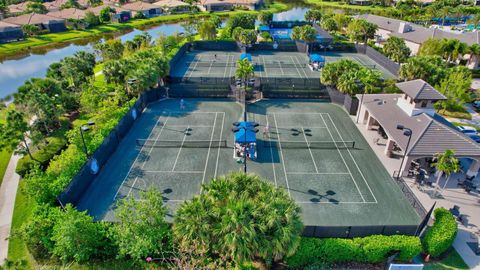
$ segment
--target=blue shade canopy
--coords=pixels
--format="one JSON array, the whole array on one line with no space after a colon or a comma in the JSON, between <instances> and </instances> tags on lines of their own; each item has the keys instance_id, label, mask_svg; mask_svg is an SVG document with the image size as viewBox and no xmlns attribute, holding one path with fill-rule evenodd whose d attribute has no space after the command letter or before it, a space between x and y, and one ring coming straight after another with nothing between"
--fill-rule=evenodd
<instances>
[{"instance_id":1,"label":"blue shade canopy","mask_svg":"<svg viewBox=\"0 0 480 270\"><path fill-rule=\"evenodd\" d=\"M251 54L247 53L242 53L240 56L240 60L248 59L246 60L251 61L252 61L252 58Z\"/></svg>"},{"instance_id":2,"label":"blue shade canopy","mask_svg":"<svg viewBox=\"0 0 480 270\"><path fill-rule=\"evenodd\" d=\"M243 144L248 143L252 143L256 142L256 134L254 124L254 122L240 122L238 126L238 130L235 134L235 142Z\"/></svg>"},{"instance_id":3,"label":"blue shade canopy","mask_svg":"<svg viewBox=\"0 0 480 270\"><path fill-rule=\"evenodd\" d=\"M310 61L315 62L325 62L325 58L322 56L318 54L311 54L310 57Z\"/></svg>"},{"instance_id":4,"label":"blue shade canopy","mask_svg":"<svg viewBox=\"0 0 480 270\"><path fill-rule=\"evenodd\" d=\"M270 27L267 25L260 25L259 27L259 31L263 32L264 31L270 31Z\"/></svg>"}]
</instances>

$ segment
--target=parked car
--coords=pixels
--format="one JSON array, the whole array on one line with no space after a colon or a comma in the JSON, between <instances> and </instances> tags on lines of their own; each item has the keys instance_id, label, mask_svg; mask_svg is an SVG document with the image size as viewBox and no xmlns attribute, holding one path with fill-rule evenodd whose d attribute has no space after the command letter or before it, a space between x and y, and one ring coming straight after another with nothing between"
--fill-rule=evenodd
<instances>
[{"instance_id":1,"label":"parked car","mask_svg":"<svg viewBox=\"0 0 480 270\"><path fill-rule=\"evenodd\" d=\"M475 134L475 135L477 134L477 130L473 127L467 126L458 126L457 129L463 133L466 134Z\"/></svg>"},{"instance_id":2,"label":"parked car","mask_svg":"<svg viewBox=\"0 0 480 270\"><path fill-rule=\"evenodd\" d=\"M480 109L480 100L479 100L472 102L472 106L477 109Z\"/></svg>"},{"instance_id":3,"label":"parked car","mask_svg":"<svg viewBox=\"0 0 480 270\"><path fill-rule=\"evenodd\" d=\"M480 143L480 135L474 134L468 134L469 137L473 140L478 143Z\"/></svg>"}]
</instances>

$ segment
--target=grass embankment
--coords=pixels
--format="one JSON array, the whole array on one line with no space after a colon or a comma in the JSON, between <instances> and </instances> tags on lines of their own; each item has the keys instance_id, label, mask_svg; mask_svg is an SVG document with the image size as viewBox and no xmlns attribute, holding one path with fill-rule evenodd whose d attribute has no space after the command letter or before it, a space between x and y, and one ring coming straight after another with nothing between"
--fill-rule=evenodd
<instances>
[{"instance_id":1,"label":"grass embankment","mask_svg":"<svg viewBox=\"0 0 480 270\"><path fill-rule=\"evenodd\" d=\"M347 4L345 2L335 1L312 0L304 0L305 3L317 6L317 7L328 8L340 9L347 10L365 12L373 13L378 12L383 12L387 9L392 9L392 7L369 6L363 6Z\"/></svg>"},{"instance_id":2,"label":"grass embankment","mask_svg":"<svg viewBox=\"0 0 480 270\"><path fill-rule=\"evenodd\" d=\"M465 110L466 111L449 111L439 110L438 113L443 116L449 118L454 118L471 120L472 118L471 114Z\"/></svg>"},{"instance_id":3,"label":"grass embankment","mask_svg":"<svg viewBox=\"0 0 480 270\"><path fill-rule=\"evenodd\" d=\"M258 13L258 11L252 11L234 10L236 11L209 13L211 12L200 12L193 14L177 14L161 16L149 19L134 19L125 23L114 23L101 25L90 29L82 30L70 30L65 32L50 34L45 34L34 37L31 37L21 41L0 45L0 57L4 57L27 52L33 49L39 49L58 46L58 45L102 35L106 33L112 33L135 28L145 28L168 22L175 22L192 19L208 18L213 15L217 15L223 17L227 17L241 12L248 13ZM277 12L287 10L288 6L282 3L274 3L268 7L268 11Z\"/></svg>"},{"instance_id":4,"label":"grass embankment","mask_svg":"<svg viewBox=\"0 0 480 270\"><path fill-rule=\"evenodd\" d=\"M4 150L0 150L0 186L2 183L4 175L12 154L12 150L2 149ZM6 113L14 106L9 106L0 110L0 123L4 123L6 119Z\"/></svg>"},{"instance_id":5,"label":"grass embankment","mask_svg":"<svg viewBox=\"0 0 480 270\"><path fill-rule=\"evenodd\" d=\"M479 133L480 131L480 126L475 125L471 124L464 123L458 122L450 122L455 126L467 126L475 128Z\"/></svg>"}]
</instances>

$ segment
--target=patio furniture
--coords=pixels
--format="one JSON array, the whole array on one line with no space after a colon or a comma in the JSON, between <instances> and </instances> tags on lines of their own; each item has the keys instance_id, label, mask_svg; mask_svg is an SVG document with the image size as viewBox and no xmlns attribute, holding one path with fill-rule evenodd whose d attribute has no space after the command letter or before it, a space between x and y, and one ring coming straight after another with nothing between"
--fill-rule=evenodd
<instances>
[{"instance_id":1,"label":"patio furniture","mask_svg":"<svg viewBox=\"0 0 480 270\"><path fill-rule=\"evenodd\" d=\"M458 218L459 218L460 214L460 210L459 212L460 207L458 205L454 205L453 207L449 209L449 212L454 216Z\"/></svg>"}]
</instances>

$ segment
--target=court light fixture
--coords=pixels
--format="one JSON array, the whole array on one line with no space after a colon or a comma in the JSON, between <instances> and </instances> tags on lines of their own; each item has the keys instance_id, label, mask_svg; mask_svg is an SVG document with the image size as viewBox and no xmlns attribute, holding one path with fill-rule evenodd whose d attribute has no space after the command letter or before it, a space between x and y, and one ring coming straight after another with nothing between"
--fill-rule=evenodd
<instances>
[{"instance_id":1,"label":"court light fixture","mask_svg":"<svg viewBox=\"0 0 480 270\"><path fill-rule=\"evenodd\" d=\"M89 156L87 147L85 142L84 135L83 133L89 131L90 129L89 125L90 126L96 125L94 121L89 121L84 125L80 126L80 133L84 148L84 151L88 159Z\"/></svg>"}]
</instances>

